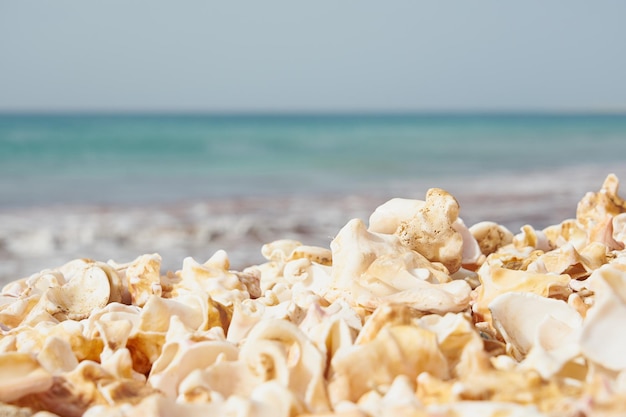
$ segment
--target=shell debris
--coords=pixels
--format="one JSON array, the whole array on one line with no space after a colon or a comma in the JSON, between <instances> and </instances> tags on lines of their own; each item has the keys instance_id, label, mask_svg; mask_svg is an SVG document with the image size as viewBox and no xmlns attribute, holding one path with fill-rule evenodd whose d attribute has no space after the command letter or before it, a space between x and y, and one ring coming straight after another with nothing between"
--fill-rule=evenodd
<instances>
[{"instance_id":1,"label":"shell debris","mask_svg":"<svg viewBox=\"0 0 626 417\"><path fill-rule=\"evenodd\" d=\"M348 221L326 249L283 238L266 244L260 249L267 262L238 271L231 270L227 252L219 250L205 262L186 257L179 271L162 273L160 255L146 253L125 264L78 259L9 283L0 292L0 414L91 417L196 415L289 416L543 416L621 415L626 405L626 202L618 195L619 180L611 173L598 192L587 193L577 206L576 217L540 230L525 224L517 234L488 219L466 227L457 199L439 187L428 190L424 199L394 198L376 208L367 224L359 218Z\"/></svg>"}]
</instances>

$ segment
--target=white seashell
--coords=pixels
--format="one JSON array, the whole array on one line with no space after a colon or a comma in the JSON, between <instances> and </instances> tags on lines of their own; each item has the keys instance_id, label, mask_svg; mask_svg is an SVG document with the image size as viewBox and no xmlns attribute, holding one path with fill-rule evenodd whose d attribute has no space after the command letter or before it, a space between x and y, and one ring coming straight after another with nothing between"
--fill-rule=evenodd
<instances>
[{"instance_id":1,"label":"white seashell","mask_svg":"<svg viewBox=\"0 0 626 417\"><path fill-rule=\"evenodd\" d=\"M626 265L616 264L608 264L593 272L588 280L588 286L595 294L595 301L592 307L587 311L580 338L580 343L583 354L590 360L614 371L621 371L626 369L626 334L615 329L621 329L626 321Z\"/></svg>"},{"instance_id":2,"label":"white seashell","mask_svg":"<svg viewBox=\"0 0 626 417\"><path fill-rule=\"evenodd\" d=\"M533 293L545 297L556 295L566 298L571 292L569 285L571 278L567 275L562 275L546 274L520 270L513 270L490 265L486 263L481 266L478 272L481 284L476 290L476 299L472 307L473 311L483 316L488 323L491 315L489 305L494 299L500 295L511 292L524 292Z\"/></svg>"},{"instance_id":3,"label":"white seashell","mask_svg":"<svg viewBox=\"0 0 626 417\"><path fill-rule=\"evenodd\" d=\"M46 310L39 305L41 299L41 295L33 295L24 297L16 298L12 296L0 296L0 324L3 330L7 330L18 327L26 321L31 322L29 316L33 315L33 309L39 308L39 311ZM55 321L49 314L45 317Z\"/></svg>"},{"instance_id":4,"label":"white seashell","mask_svg":"<svg viewBox=\"0 0 626 417\"><path fill-rule=\"evenodd\" d=\"M568 243L574 246L575 250L581 250L587 243L587 233L575 219L566 219L557 225L549 226L542 230L548 240L551 247L558 248Z\"/></svg>"},{"instance_id":5,"label":"white seashell","mask_svg":"<svg viewBox=\"0 0 626 417\"><path fill-rule=\"evenodd\" d=\"M536 406L532 405L521 405L509 402L487 401L459 401L450 404L432 405L427 408L429 415L438 415L470 417L498 417L502 416L511 417L544 417L547 415L538 410Z\"/></svg>"},{"instance_id":6,"label":"white seashell","mask_svg":"<svg viewBox=\"0 0 626 417\"><path fill-rule=\"evenodd\" d=\"M429 311L445 312L462 310L469 305L471 288L465 281L451 281L446 269L430 262L421 255L400 243L397 236L368 232L361 220L355 219L348 223L331 243L333 254L332 283L326 297L329 301L350 295L352 303L373 311L380 302L410 303L412 307Z\"/></svg>"},{"instance_id":7,"label":"white seashell","mask_svg":"<svg viewBox=\"0 0 626 417\"><path fill-rule=\"evenodd\" d=\"M300 245L293 249L291 253L288 258L288 260L295 260L305 258L314 263L326 266L332 266L332 252L328 249L314 246Z\"/></svg>"},{"instance_id":8,"label":"white seashell","mask_svg":"<svg viewBox=\"0 0 626 417\"><path fill-rule=\"evenodd\" d=\"M78 366L78 361L73 351L70 343L66 340L56 336L46 337L45 343L40 351L37 355L37 359L41 365L43 367L49 372L54 375L55 374L66 372L70 372Z\"/></svg>"},{"instance_id":9,"label":"white seashell","mask_svg":"<svg viewBox=\"0 0 626 417\"><path fill-rule=\"evenodd\" d=\"M373 390L362 396L358 402L359 409L366 411L368 416L379 417L406 415L413 415L423 410L423 406L415 395L415 381L411 381L406 375L398 375L393 381L384 395L379 394L380 390Z\"/></svg>"},{"instance_id":10,"label":"white seashell","mask_svg":"<svg viewBox=\"0 0 626 417\"><path fill-rule=\"evenodd\" d=\"M171 398L176 398L178 394L178 387L181 381L194 369L202 369L215 363L220 358L223 360L236 360L238 356L238 351L236 347L230 343L225 341L206 341L194 342L188 339L166 343L163 347L162 353L154 363L147 382L152 386Z\"/></svg>"},{"instance_id":11,"label":"white seashell","mask_svg":"<svg viewBox=\"0 0 626 417\"><path fill-rule=\"evenodd\" d=\"M401 223L395 233L403 244L426 257L429 261L442 263L450 273L456 272L461 266L462 261L463 239L461 235L453 226L458 218L459 206L455 198L444 190L436 188L432 188L427 191L425 204L414 217Z\"/></svg>"},{"instance_id":12,"label":"white seashell","mask_svg":"<svg viewBox=\"0 0 626 417\"><path fill-rule=\"evenodd\" d=\"M617 215L626 211L626 202L618 195L619 185L619 179L613 174L609 174L605 180L600 191L596 193L590 192L585 195L578 204L576 214L576 219L583 229L590 231L597 227L601 223L605 222L607 217L612 217Z\"/></svg>"},{"instance_id":13,"label":"white seashell","mask_svg":"<svg viewBox=\"0 0 626 417\"><path fill-rule=\"evenodd\" d=\"M513 239L513 234L505 227L493 222L488 221L484 221L475 224L470 227L469 230L477 242L481 251L485 255L489 255L497 251L501 247L512 243Z\"/></svg>"},{"instance_id":14,"label":"white seashell","mask_svg":"<svg viewBox=\"0 0 626 417\"><path fill-rule=\"evenodd\" d=\"M617 242L621 243L623 248L626 243L626 213L621 213L612 218L612 225L613 231L612 238Z\"/></svg>"},{"instance_id":15,"label":"white seashell","mask_svg":"<svg viewBox=\"0 0 626 417\"><path fill-rule=\"evenodd\" d=\"M311 412L321 412L330 410L325 385L324 373L326 366L326 358L304 334L296 325L284 320L262 320L251 330L241 348L240 353L240 360L247 364L248 368L254 376L262 381L275 380L283 386L289 388L307 407Z\"/></svg>"},{"instance_id":16,"label":"white seashell","mask_svg":"<svg viewBox=\"0 0 626 417\"><path fill-rule=\"evenodd\" d=\"M420 200L397 198L393 198L375 209L369 219L369 225L368 230L371 232L389 234L394 234L402 222L406 222L416 216L426 203Z\"/></svg>"},{"instance_id":17,"label":"white seashell","mask_svg":"<svg viewBox=\"0 0 626 417\"><path fill-rule=\"evenodd\" d=\"M537 342L541 326L546 320L551 319L553 324L558 321L570 329L576 329L581 326L582 318L577 312L564 301L547 298L530 292L509 292L497 296L489 304L494 326L513 350L514 356L520 358L528 353ZM555 347L552 340L544 340L543 348L549 350Z\"/></svg>"},{"instance_id":18,"label":"white seashell","mask_svg":"<svg viewBox=\"0 0 626 417\"><path fill-rule=\"evenodd\" d=\"M383 328L372 341L339 351L332 359L331 364L333 375L328 387L328 391L333 405L345 400L355 402L365 393L380 386L389 386L398 375L405 375L411 380L415 380L420 373L427 372L436 377L444 379L449 376L448 363L438 347L435 334L419 327L407 325L401 325Z\"/></svg>"},{"instance_id":19,"label":"white seashell","mask_svg":"<svg viewBox=\"0 0 626 417\"><path fill-rule=\"evenodd\" d=\"M49 289L45 294L52 305L48 307L48 312L52 315L61 320L67 318L73 320L81 320L88 317L94 309L101 308L108 304L111 294L111 283L106 271L99 267L88 263L71 270L73 274L69 276L67 283L60 287L54 287Z\"/></svg>"},{"instance_id":20,"label":"white seashell","mask_svg":"<svg viewBox=\"0 0 626 417\"><path fill-rule=\"evenodd\" d=\"M132 304L143 307L151 295L161 296L162 292L160 277L161 257L157 254L150 255L142 255L131 262L125 270L125 278L128 284L128 291L130 295Z\"/></svg>"},{"instance_id":21,"label":"white seashell","mask_svg":"<svg viewBox=\"0 0 626 417\"><path fill-rule=\"evenodd\" d=\"M279 240L263 245L261 252L264 257L269 261L279 262L283 262L289 258L292 253L297 247L302 246L300 242L295 240L283 239L284 240Z\"/></svg>"},{"instance_id":22,"label":"white seashell","mask_svg":"<svg viewBox=\"0 0 626 417\"><path fill-rule=\"evenodd\" d=\"M463 241L462 252L462 265L477 265L481 259L483 254L477 241L474 237L461 218L458 218L452 225L453 229L460 233Z\"/></svg>"},{"instance_id":23,"label":"white seashell","mask_svg":"<svg viewBox=\"0 0 626 417\"><path fill-rule=\"evenodd\" d=\"M607 262L606 249L604 245L597 242L593 242L583 248L580 254L572 243L567 243L556 249L545 253L528 265L527 271L542 273L566 274L575 279L580 279L588 276L591 272Z\"/></svg>"},{"instance_id":24,"label":"white seashell","mask_svg":"<svg viewBox=\"0 0 626 417\"><path fill-rule=\"evenodd\" d=\"M32 355L27 353L9 352L0 354L0 402L11 402L29 394L44 392L51 388L53 381L52 375L44 369Z\"/></svg>"},{"instance_id":25,"label":"white seashell","mask_svg":"<svg viewBox=\"0 0 626 417\"><path fill-rule=\"evenodd\" d=\"M240 303L235 304L231 321L227 334L227 340L232 343L237 343L243 339L254 325L263 319L266 307L263 303L256 300L245 300Z\"/></svg>"},{"instance_id":26,"label":"white seashell","mask_svg":"<svg viewBox=\"0 0 626 417\"><path fill-rule=\"evenodd\" d=\"M553 249L548 238L542 230L535 230L531 225L525 225L520 228L521 232L513 237L513 245L519 250L528 247L546 252Z\"/></svg>"},{"instance_id":27,"label":"white seashell","mask_svg":"<svg viewBox=\"0 0 626 417\"><path fill-rule=\"evenodd\" d=\"M180 294L186 292L197 293L207 293L211 298L225 306L230 306L234 302L249 298L248 292L245 286L239 279L237 275L225 269L225 265L220 262L215 262L210 259L205 264L201 264L190 257L183 259L183 267L179 274L181 279L178 283L174 284L173 294Z\"/></svg>"},{"instance_id":28,"label":"white seashell","mask_svg":"<svg viewBox=\"0 0 626 417\"><path fill-rule=\"evenodd\" d=\"M440 349L446 359L452 375L456 377L470 377L479 372L484 372L490 369L489 355L484 351L484 341L471 323L471 319L467 314L459 313L448 313L442 316L437 314L426 315L416 321L419 326L435 334Z\"/></svg>"},{"instance_id":29,"label":"white seashell","mask_svg":"<svg viewBox=\"0 0 626 417\"><path fill-rule=\"evenodd\" d=\"M28 287L20 296L42 294L49 289L55 287L60 287L66 283L66 281L63 275L60 271L46 270L38 274L34 274L25 281Z\"/></svg>"}]
</instances>

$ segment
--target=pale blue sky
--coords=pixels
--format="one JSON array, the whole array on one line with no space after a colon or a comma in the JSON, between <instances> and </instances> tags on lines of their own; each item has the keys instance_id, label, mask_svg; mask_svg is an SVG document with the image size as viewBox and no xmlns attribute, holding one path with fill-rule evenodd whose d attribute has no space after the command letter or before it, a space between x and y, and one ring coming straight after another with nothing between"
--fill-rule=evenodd
<instances>
[{"instance_id":1,"label":"pale blue sky","mask_svg":"<svg viewBox=\"0 0 626 417\"><path fill-rule=\"evenodd\" d=\"M269 1L138 1L0 0L0 111L323 111L423 111L560 110L626 111L626 1L588 1L566 0L540 1L367 1L363 0Z\"/></svg>"}]
</instances>

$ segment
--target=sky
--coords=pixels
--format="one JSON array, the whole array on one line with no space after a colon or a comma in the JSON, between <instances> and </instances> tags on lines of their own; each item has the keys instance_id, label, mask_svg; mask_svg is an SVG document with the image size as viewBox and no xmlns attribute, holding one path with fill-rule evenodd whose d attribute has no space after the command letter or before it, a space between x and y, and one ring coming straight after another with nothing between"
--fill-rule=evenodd
<instances>
[{"instance_id":1,"label":"sky","mask_svg":"<svg viewBox=\"0 0 626 417\"><path fill-rule=\"evenodd\" d=\"M533 0L523 1L371 1L367 0L261 1L67 0L0 0L0 112L306 112L551 111L626 111L626 1Z\"/></svg>"}]
</instances>

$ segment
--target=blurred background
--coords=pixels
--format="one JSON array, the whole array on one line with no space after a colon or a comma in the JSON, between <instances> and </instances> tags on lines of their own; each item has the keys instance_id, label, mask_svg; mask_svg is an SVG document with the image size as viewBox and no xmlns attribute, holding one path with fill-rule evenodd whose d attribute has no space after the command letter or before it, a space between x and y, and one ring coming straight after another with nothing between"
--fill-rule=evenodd
<instances>
[{"instance_id":1,"label":"blurred background","mask_svg":"<svg viewBox=\"0 0 626 417\"><path fill-rule=\"evenodd\" d=\"M127 262L144 253L160 252L164 269L178 270L185 255L204 261L219 249L226 249L236 270L262 261L260 245L279 238L293 238L324 247L351 217L366 219L375 208L391 197L422 198L429 187L444 187L459 199L462 217L468 225L483 220L498 221L516 232L523 223L541 228L575 216L576 205L585 192L597 190L609 172L626 179L626 25L626 3L618 1L480 2L372 1L261 2L71 1L0 0L0 282L7 282L80 257Z\"/></svg>"}]
</instances>

